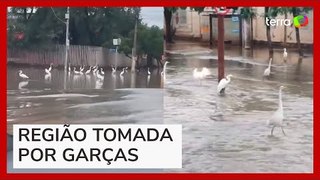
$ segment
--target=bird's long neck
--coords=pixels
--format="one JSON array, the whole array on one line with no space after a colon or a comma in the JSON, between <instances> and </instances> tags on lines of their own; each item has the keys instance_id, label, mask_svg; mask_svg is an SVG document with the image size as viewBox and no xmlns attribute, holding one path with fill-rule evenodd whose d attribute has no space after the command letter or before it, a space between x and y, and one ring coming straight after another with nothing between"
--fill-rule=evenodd
<instances>
[{"instance_id":1,"label":"bird's long neck","mask_svg":"<svg viewBox=\"0 0 320 180\"><path fill-rule=\"evenodd\" d=\"M280 89L279 92L279 109L283 109L282 98L282 89Z\"/></svg>"},{"instance_id":2,"label":"bird's long neck","mask_svg":"<svg viewBox=\"0 0 320 180\"><path fill-rule=\"evenodd\" d=\"M164 65L164 69L166 69L167 61Z\"/></svg>"},{"instance_id":3,"label":"bird's long neck","mask_svg":"<svg viewBox=\"0 0 320 180\"><path fill-rule=\"evenodd\" d=\"M270 59L268 68L270 69L271 65L272 59Z\"/></svg>"}]
</instances>

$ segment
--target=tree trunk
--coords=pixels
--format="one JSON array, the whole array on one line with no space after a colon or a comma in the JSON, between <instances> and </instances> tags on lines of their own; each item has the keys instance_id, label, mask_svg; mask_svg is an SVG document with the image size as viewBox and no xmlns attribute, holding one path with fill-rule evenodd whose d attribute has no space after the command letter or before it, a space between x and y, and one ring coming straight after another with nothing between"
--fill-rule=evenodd
<instances>
[{"instance_id":1,"label":"tree trunk","mask_svg":"<svg viewBox=\"0 0 320 180\"><path fill-rule=\"evenodd\" d=\"M131 72L135 72L136 65L137 55L137 48L136 50L137 46L137 20L136 18L135 24L134 39L133 47L132 52L132 59Z\"/></svg>"},{"instance_id":2,"label":"tree trunk","mask_svg":"<svg viewBox=\"0 0 320 180\"><path fill-rule=\"evenodd\" d=\"M252 50L253 48L253 18L254 17L250 16L250 37L251 41L250 43Z\"/></svg>"},{"instance_id":3,"label":"tree trunk","mask_svg":"<svg viewBox=\"0 0 320 180\"><path fill-rule=\"evenodd\" d=\"M248 18L246 19L241 20L243 21L243 46L245 49L249 49L250 47L250 40L251 42L250 37L251 39L250 35L251 37L250 28L250 21L249 23L250 19Z\"/></svg>"},{"instance_id":4,"label":"tree trunk","mask_svg":"<svg viewBox=\"0 0 320 180\"><path fill-rule=\"evenodd\" d=\"M165 24L166 31L165 34L165 39L167 43L171 43L173 42L172 39L171 26L172 12L166 8L164 8Z\"/></svg>"},{"instance_id":5,"label":"tree trunk","mask_svg":"<svg viewBox=\"0 0 320 180\"><path fill-rule=\"evenodd\" d=\"M149 69L152 65L152 56L151 55L147 55L147 67L149 67Z\"/></svg>"},{"instance_id":6,"label":"tree trunk","mask_svg":"<svg viewBox=\"0 0 320 180\"><path fill-rule=\"evenodd\" d=\"M296 28L295 26L296 36L296 40L297 44L300 57L304 56L303 55L303 54L300 41L300 35L299 28ZM293 8L292 11L293 16L296 17L298 15L298 11L297 8Z\"/></svg>"},{"instance_id":7,"label":"tree trunk","mask_svg":"<svg viewBox=\"0 0 320 180\"><path fill-rule=\"evenodd\" d=\"M269 58L272 58L273 54L273 50L272 46L271 35L270 26L266 25L266 34L268 43L269 53ZM268 17L269 7L265 7L265 17Z\"/></svg>"},{"instance_id":8,"label":"tree trunk","mask_svg":"<svg viewBox=\"0 0 320 180\"><path fill-rule=\"evenodd\" d=\"M287 26L284 26L284 46L286 46L287 42ZM287 12L285 12L285 19L287 19Z\"/></svg>"}]
</instances>

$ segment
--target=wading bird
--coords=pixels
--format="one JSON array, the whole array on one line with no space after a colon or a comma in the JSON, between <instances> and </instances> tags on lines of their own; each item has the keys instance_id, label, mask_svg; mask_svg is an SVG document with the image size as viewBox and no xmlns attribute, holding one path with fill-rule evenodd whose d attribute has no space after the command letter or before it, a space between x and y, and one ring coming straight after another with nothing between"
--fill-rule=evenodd
<instances>
[{"instance_id":1,"label":"wading bird","mask_svg":"<svg viewBox=\"0 0 320 180\"><path fill-rule=\"evenodd\" d=\"M169 62L167 61L166 61L163 67L163 69L161 73L162 77L164 75L166 71L166 67Z\"/></svg>"},{"instance_id":2,"label":"wading bird","mask_svg":"<svg viewBox=\"0 0 320 180\"><path fill-rule=\"evenodd\" d=\"M269 76L271 71L271 68L272 58L270 58L268 67L266 68L264 72L264 76Z\"/></svg>"},{"instance_id":3,"label":"wading bird","mask_svg":"<svg viewBox=\"0 0 320 180\"><path fill-rule=\"evenodd\" d=\"M19 77L23 79L29 79L29 77L25 74L23 74L22 70L19 70Z\"/></svg>"},{"instance_id":4,"label":"wading bird","mask_svg":"<svg viewBox=\"0 0 320 180\"><path fill-rule=\"evenodd\" d=\"M219 94L224 93L226 86L230 83L232 75L230 74L226 76L226 78L221 79L220 82L219 82L217 87L217 91Z\"/></svg>"},{"instance_id":5,"label":"wading bird","mask_svg":"<svg viewBox=\"0 0 320 180\"><path fill-rule=\"evenodd\" d=\"M76 71L76 67L75 66L73 70L74 74L80 74L80 71Z\"/></svg>"},{"instance_id":6,"label":"wading bird","mask_svg":"<svg viewBox=\"0 0 320 180\"><path fill-rule=\"evenodd\" d=\"M279 103L278 108L274 113L272 117L267 122L267 124L272 126L271 133L272 136L273 134L274 128L276 127L280 127L284 135L286 135L283 129L283 125L282 124L284 117L283 107L282 100L282 89L286 88L284 86L280 86L279 91Z\"/></svg>"},{"instance_id":7,"label":"wading bird","mask_svg":"<svg viewBox=\"0 0 320 180\"><path fill-rule=\"evenodd\" d=\"M116 72L116 68L114 67L112 67L112 73L115 73Z\"/></svg>"},{"instance_id":8,"label":"wading bird","mask_svg":"<svg viewBox=\"0 0 320 180\"><path fill-rule=\"evenodd\" d=\"M52 69L53 63L50 63L50 66L47 70L45 67L45 71L48 75L50 73Z\"/></svg>"},{"instance_id":9,"label":"wading bird","mask_svg":"<svg viewBox=\"0 0 320 180\"><path fill-rule=\"evenodd\" d=\"M93 73L97 73L95 72L97 71L99 67L96 65L95 67L94 65L93 72Z\"/></svg>"},{"instance_id":10,"label":"wading bird","mask_svg":"<svg viewBox=\"0 0 320 180\"><path fill-rule=\"evenodd\" d=\"M151 71L150 73L149 68L148 66L148 72L147 70L148 75L151 75Z\"/></svg>"},{"instance_id":11,"label":"wading bird","mask_svg":"<svg viewBox=\"0 0 320 180\"><path fill-rule=\"evenodd\" d=\"M27 81L21 81L20 83L19 81L18 87L20 90L24 89L24 87L28 85L29 82Z\"/></svg>"},{"instance_id":12,"label":"wading bird","mask_svg":"<svg viewBox=\"0 0 320 180\"><path fill-rule=\"evenodd\" d=\"M284 48L283 57L284 62L288 61L287 60L287 58L288 54L286 48Z\"/></svg>"},{"instance_id":13,"label":"wading bird","mask_svg":"<svg viewBox=\"0 0 320 180\"><path fill-rule=\"evenodd\" d=\"M193 77L197 79L201 79L203 76L201 71L198 71L198 68L195 68L193 71Z\"/></svg>"},{"instance_id":14,"label":"wading bird","mask_svg":"<svg viewBox=\"0 0 320 180\"><path fill-rule=\"evenodd\" d=\"M105 79L104 78L104 76L103 76L98 72L100 71L96 71L97 78L101 80Z\"/></svg>"},{"instance_id":15,"label":"wading bird","mask_svg":"<svg viewBox=\"0 0 320 180\"><path fill-rule=\"evenodd\" d=\"M87 70L85 74L87 74L91 73L92 67L91 65L88 70Z\"/></svg>"},{"instance_id":16,"label":"wading bird","mask_svg":"<svg viewBox=\"0 0 320 180\"><path fill-rule=\"evenodd\" d=\"M124 67L120 74L122 77L125 71L125 68Z\"/></svg>"},{"instance_id":17,"label":"wading bird","mask_svg":"<svg viewBox=\"0 0 320 180\"><path fill-rule=\"evenodd\" d=\"M203 77L205 77L211 74L211 73L208 68L204 67L203 67L201 72Z\"/></svg>"}]
</instances>

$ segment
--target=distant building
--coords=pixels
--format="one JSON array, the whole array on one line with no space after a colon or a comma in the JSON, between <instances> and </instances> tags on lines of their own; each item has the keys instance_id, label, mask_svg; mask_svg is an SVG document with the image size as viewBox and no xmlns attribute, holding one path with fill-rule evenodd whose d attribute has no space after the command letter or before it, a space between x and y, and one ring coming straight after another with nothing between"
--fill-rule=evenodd
<instances>
[{"instance_id":1,"label":"distant building","mask_svg":"<svg viewBox=\"0 0 320 180\"><path fill-rule=\"evenodd\" d=\"M198 40L203 41L209 41L210 33L209 14L214 14L215 10L211 8L206 8L203 12L199 13L189 8L184 9L178 9L173 15L172 21L172 25L176 32L176 36L182 38L189 38ZM234 44L241 44L241 43L250 32L250 28L246 27L251 24L244 23L239 13L239 9L235 12L229 12L226 17L224 22L225 28L225 41ZM255 9L257 13L256 17L253 20L253 41L267 41L266 32L266 28L264 14L264 7L257 7L253 9ZM307 15L309 20L309 24L305 27L300 28L300 35L301 43L306 44L313 44L313 11L310 11ZM276 27L271 27L271 34L272 42L279 43L284 43L284 26L278 26ZM292 27L287 27L286 43L296 43L295 32L294 26L290 26ZM212 35L213 41L216 41L218 36L217 31L217 18L213 16L212 19ZM292 20L293 18L291 14L288 14L288 19ZM282 15L275 18L280 19L285 17Z\"/></svg>"}]
</instances>

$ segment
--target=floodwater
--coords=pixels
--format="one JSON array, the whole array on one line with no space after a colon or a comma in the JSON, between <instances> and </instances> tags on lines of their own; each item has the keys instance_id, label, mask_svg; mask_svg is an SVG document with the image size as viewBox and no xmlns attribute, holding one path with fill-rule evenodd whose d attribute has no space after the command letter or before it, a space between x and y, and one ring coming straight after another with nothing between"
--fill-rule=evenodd
<instances>
[{"instance_id":1,"label":"floodwater","mask_svg":"<svg viewBox=\"0 0 320 180\"><path fill-rule=\"evenodd\" d=\"M289 56L286 64L282 62L280 49L275 51L271 77L263 80L262 74L268 63L267 49L258 49L254 51L244 51L237 49L226 49L225 73L234 75L223 97L216 94L217 80L217 64L215 51L202 48L186 48L182 50L175 49L171 51L165 77L164 89L161 89L164 79L157 70L153 70L150 77L144 69L135 76L128 72L122 78L119 71L114 75L109 71L105 71L105 80L99 80L93 75L77 75L70 74L67 79L66 89L64 91L64 78L62 70L54 69L50 77L45 77L44 69L8 66L7 101L7 111L8 133L12 132L12 124L79 123L94 123L118 124L129 123L140 124L182 124L183 130L183 156L182 169L169 169L165 172L313 172L313 55L307 52L305 57L299 61L297 53L289 51ZM284 123L285 137L279 128L275 129L274 136L269 135L271 128L266 125L266 121L278 107L278 90L280 85L287 86L283 91L283 101L285 117ZM211 75L201 80L193 78L192 69L206 67L211 71ZM32 79L24 82L18 78L19 68ZM98 172L106 172L104 169ZM159 170L155 172L164 172Z\"/></svg>"},{"instance_id":2,"label":"floodwater","mask_svg":"<svg viewBox=\"0 0 320 180\"><path fill-rule=\"evenodd\" d=\"M119 70L115 73L105 70L104 80L92 74L86 75L75 75L71 73L67 75L67 81L64 85L64 70L53 69L49 77L45 73L44 68L18 67L7 66L7 125L8 133L12 135L12 130L13 124L118 124L163 124L163 90L161 87L161 75L158 69L150 70L152 75L148 75L146 69L132 74L129 69L122 77ZM8 172L124 172L133 170L108 170L99 169L95 170L90 169L86 170L67 169L42 169L38 170L32 169L21 169L17 170L13 169L12 158L12 146L8 149ZM20 69L31 78L25 82L19 78L18 71ZM140 172L144 170L135 170L133 172ZM8 142L10 146L13 142Z\"/></svg>"},{"instance_id":3,"label":"floodwater","mask_svg":"<svg viewBox=\"0 0 320 180\"><path fill-rule=\"evenodd\" d=\"M7 75L7 112L8 132L11 133L12 129L12 124L28 124L33 123L37 124L56 123L86 123L91 124L100 123L104 124L143 123L163 123L162 116L163 105L162 90L160 87L161 76L156 69L148 76L146 71L143 70L135 74L131 74L130 70L121 77L120 70L113 74L111 71L105 71L104 79L98 79L94 74L86 75L75 75L71 72L67 77L66 89L64 91L64 70L53 69L50 77L46 75L43 68L20 68L8 66ZM24 81L19 78L18 73L19 68L29 76L30 80Z\"/></svg>"},{"instance_id":4,"label":"floodwater","mask_svg":"<svg viewBox=\"0 0 320 180\"><path fill-rule=\"evenodd\" d=\"M313 58L311 54L307 54L300 62L297 53L290 50L287 63L282 62L282 49L275 50L274 59L271 70L271 78L264 79L262 75L269 61L267 49L258 49L252 52L226 48L225 74L232 74L231 82L227 88L224 96L218 96L217 91L217 69L216 50L191 47L186 46L182 49L169 50L171 54L167 68L164 98L164 115L165 123L182 124L183 128L183 169L177 170L179 172L313 172ZM280 128L275 128L273 136L269 135L271 128L267 126L266 122L278 108L278 94L280 85L287 86L283 91L284 121L284 130L287 136L283 135ZM195 67L201 70L202 67L208 67L212 74L201 80L194 78L192 73ZM178 42L175 46L179 48Z\"/></svg>"}]
</instances>

